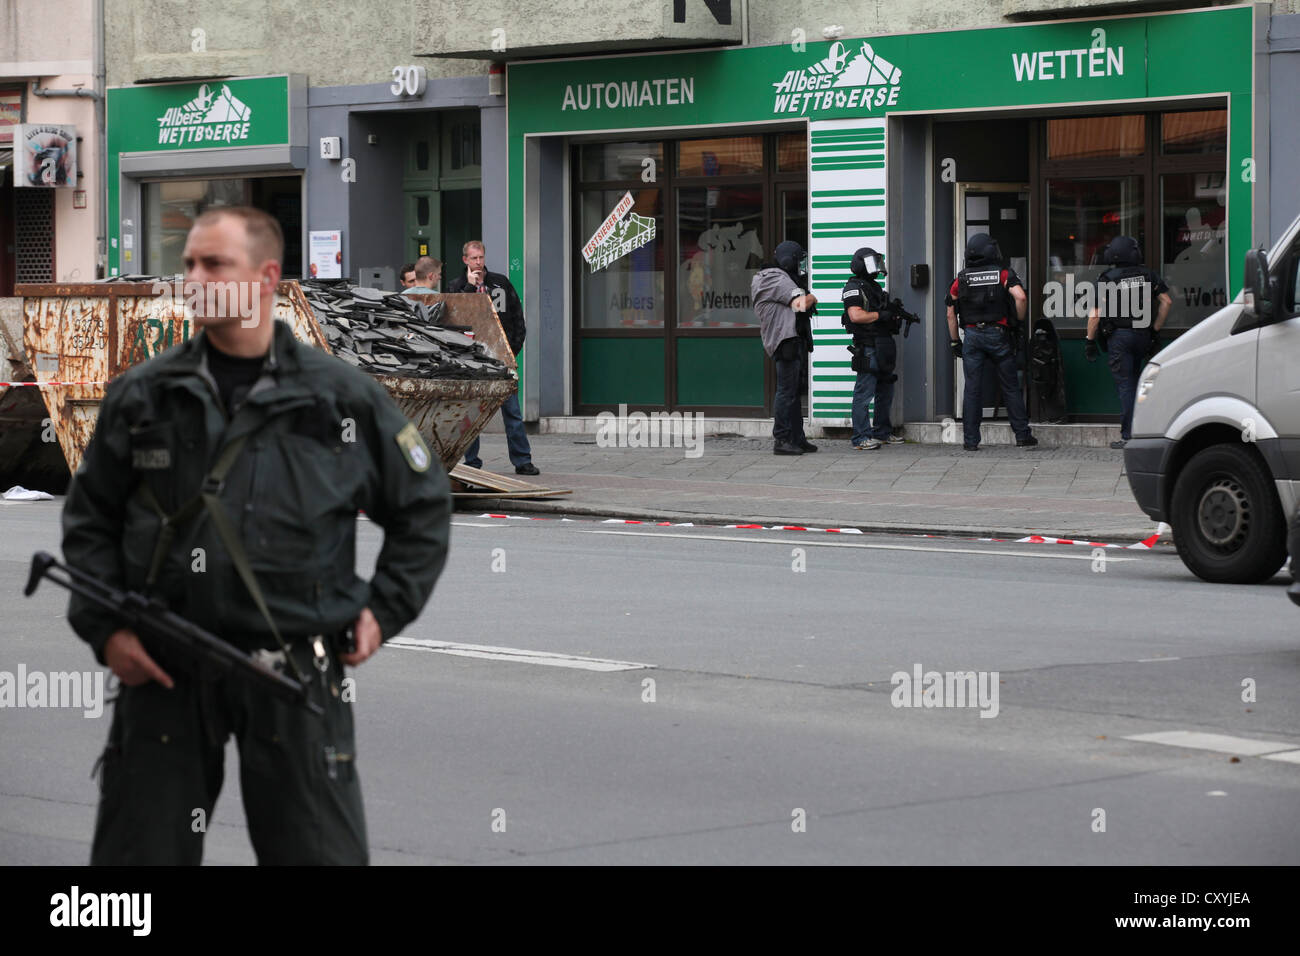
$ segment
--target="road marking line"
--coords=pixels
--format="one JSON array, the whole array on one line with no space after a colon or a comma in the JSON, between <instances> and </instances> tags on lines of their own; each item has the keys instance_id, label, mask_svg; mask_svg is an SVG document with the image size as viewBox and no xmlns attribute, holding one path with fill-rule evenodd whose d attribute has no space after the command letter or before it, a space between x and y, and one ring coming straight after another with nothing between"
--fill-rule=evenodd
<instances>
[{"instance_id":1,"label":"road marking line","mask_svg":"<svg viewBox=\"0 0 1300 956\"><path fill-rule=\"evenodd\" d=\"M1157 662L1176 661L1182 659L1179 657L1156 657L1152 658L1139 659L1135 662L1141 663L1146 662Z\"/></svg>"},{"instance_id":2,"label":"road marking line","mask_svg":"<svg viewBox=\"0 0 1300 956\"><path fill-rule=\"evenodd\" d=\"M1227 735L1185 731L1169 731L1128 736L1123 739L1218 752L1243 756L1259 756L1281 752L1297 752L1294 744L1250 739Z\"/></svg>"},{"instance_id":3,"label":"road marking line","mask_svg":"<svg viewBox=\"0 0 1300 956\"><path fill-rule=\"evenodd\" d=\"M1300 749L1263 755L1263 759L1275 760L1300 764Z\"/></svg>"},{"instance_id":4,"label":"road marking line","mask_svg":"<svg viewBox=\"0 0 1300 956\"><path fill-rule=\"evenodd\" d=\"M621 661L504 647L400 637L385 642L389 646L491 660L556 666L600 672L608 672L655 668L654 664Z\"/></svg>"},{"instance_id":5,"label":"road marking line","mask_svg":"<svg viewBox=\"0 0 1300 956\"><path fill-rule=\"evenodd\" d=\"M660 538L682 538L692 540L710 540L745 543L762 543L808 545L812 546L936 553L967 554L989 556L1000 556L1063 560L1092 561L1092 555L931 547L915 545L870 544L832 540L809 540L786 538L739 537L682 533L575 529L576 533L611 535L646 536ZM1132 557L1112 557L1108 555L1106 559L1107 563L1140 560Z\"/></svg>"},{"instance_id":6,"label":"road marking line","mask_svg":"<svg viewBox=\"0 0 1300 956\"><path fill-rule=\"evenodd\" d=\"M453 526L469 527L492 528L498 528L502 526L486 523L464 522L452 521Z\"/></svg>"}]
</instances>

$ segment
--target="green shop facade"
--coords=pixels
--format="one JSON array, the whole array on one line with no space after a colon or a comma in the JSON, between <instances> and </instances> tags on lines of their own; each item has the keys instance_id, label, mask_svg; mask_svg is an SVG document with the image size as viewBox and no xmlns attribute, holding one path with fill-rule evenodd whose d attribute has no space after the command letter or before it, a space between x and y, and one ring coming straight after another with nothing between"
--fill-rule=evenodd
<instances>
[{"instance_id":1,"label":"green shop facade","mask_svg":"<svg viewBox=\"0 0 1300 956\"><path fill-rule=\"evenodd\" d=\"M285 234L285 277L301 277L306 244L305 173L307 166L307 84L304 75L282 75L139 85L107 90L107 189L110 275L146 274L169 275L183 271L182 254L189 227L199 211L214 205L253 205L275 215Z\"/></svg>"},{"instance_id":2,"label":"green shop facade","mask_svg":"<svg viewBox=\"0 0 1300 956\"><path fill-rule=\"evenodd\" d=\"M887 252L889 290L923 318L902 345L894 421L936 421L960 411L960 369L948 352L944 299L970 233L990 231L1029 289L1031 323L1050 311L1062 341L1070 421L1117 421L1118 403L1106 365L1082 360L1084 318L1052 309L1048 292L1094 278L1102 271L1101 250L1118 233L1137 236L1149 265L1168 279L1176 303L1166 327L1176 335L1236 296L1252 235L1254 10L1239 5L1200 11L692 52L512 63L508 71L509 274L525 301L531 335L524 359L525 417L589 416L606 409L677 410L728 419L770 417L774 374L761 346L748 289L758 265L783 238L797 239L809 250L810 285L820 300L807 396L810 420L823 428L848 426L853 382L838 303L854 249L865 244Z\"/></svg>"}]
</instances>

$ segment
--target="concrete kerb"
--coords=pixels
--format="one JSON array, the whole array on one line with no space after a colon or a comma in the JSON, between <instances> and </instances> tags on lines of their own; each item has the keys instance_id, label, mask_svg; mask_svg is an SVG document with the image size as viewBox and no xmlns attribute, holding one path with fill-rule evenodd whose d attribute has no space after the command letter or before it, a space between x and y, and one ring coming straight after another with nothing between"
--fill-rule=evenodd
<instances>
[{"instance_id":1,"label":"concrete kerb","mask_svg":"<svg viewBox=\"0 0 1300 956\"><path fill-rule=\"evenodd\" d=\"M499 499L476 498L457 501L455 510L460 513L526 513L558 517L589 518L615 518L644 521L692 522L702 526L760 523L767 525L796 525L806 527L851 527L866 533L920 535L928 534L956 537L1014 539L1034 535L1126 545L1144 540L1156 531L1154 524L1095 531L994 526L948 525L933 523L839 523L822 520L795 519L759 514L734 515L625 507L588 507L565 501L547 501L535 499ZM1166 534L1153 550L1174 553L1170 535Z\"/></svg>"}]
</instances>

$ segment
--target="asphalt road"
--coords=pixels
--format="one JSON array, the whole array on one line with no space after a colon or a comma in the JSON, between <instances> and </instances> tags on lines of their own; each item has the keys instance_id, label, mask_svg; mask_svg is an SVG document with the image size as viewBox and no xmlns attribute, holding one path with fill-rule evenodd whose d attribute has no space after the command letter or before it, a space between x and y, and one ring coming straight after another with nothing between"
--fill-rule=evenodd
<instances>
[{"instance_id":1,"label":"asphalt road","mask_svg":"<svg viewBox=\"0 0 1300 956\"><path fill-rule=\"evenodd\" d=\"M1168 553L1110 549L1102 566L1090 548L896 536L862 536L456 517L450 563L429 606L403 638L356 671L360 761L374 863L1294 864L1300 862L1300 765L1285 753L1300 749L1300 611L1285 598L1284 577L1262 586L1226 587L1198 582ZM97 793L89 771L104 743L110 711L96 720L70 709L0 709L0 863L77 864L87 859ZM6 594L0 672L87 670L94 659L66 628L64 593L46 584L31 600L19 596L32 549L58 550L58 502L0 505L0 594ZM973 670L987 680L984 706L895 707L893 674ZM237 754L228 747L226 785L209 829L205 859L211 863L254 863L238 793ZM381 536L363 523L361 563L373 563ZM1132 735L1216 734L1137 742ZM558 656L524 660L500 648ZM1253 682L1255 700L1243 701L1243 681Z\"/></svg>"}]
</instances>

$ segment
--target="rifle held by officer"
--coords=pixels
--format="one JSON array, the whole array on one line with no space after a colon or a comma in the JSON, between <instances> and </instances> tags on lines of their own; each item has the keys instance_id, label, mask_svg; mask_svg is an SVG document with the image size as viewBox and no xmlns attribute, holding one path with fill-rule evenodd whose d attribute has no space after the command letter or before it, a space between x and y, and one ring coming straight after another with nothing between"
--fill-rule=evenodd
<instances>
[{"instance_id":1,"label":"rifle held by officer","mask_svg":"<svg viewBox=\"0 0 1300 956\"><path fill-rule=\"evenodd\" d=\"M911 326L920 322L919 316L907 310L900 298L896 297L888 302L888 307L896 320L900 320L905 323L903 329L903 337L907 339Z\"/></svg>"},{"instance_id":2,"label":"rifle held by officer","mask_svg":"<svg viewBox=\"0 0 1300 956\"><path fill-rule=\"evenodd\" d=\"M209 662L220 670L253 682L286 702L302 706L318 716L323 713L322 708L309 699L305 685L280 673L204 629L172 612L156 600L132 591L121 591L89 575L63 564L47 552L39 551L34 554L24 596L32 595L43 577L102 608L139 634L181 651L192 660Z\"/></svg>"},{"instance_id":3,"label":"rifle held by officer","mask_svg":"<svg viewBox=\"0 0 1300 956\"><path fill-rule=\"evenodd\" d=\"M795 312L795 324L796 334L803 342L807 352L812 353L814 346L812 331L811 317L818 313L815 305L806 312ZM805 272L798 275L798 285L805 290L809 289L809 275Z\"/></svg>"}]
</instances>

